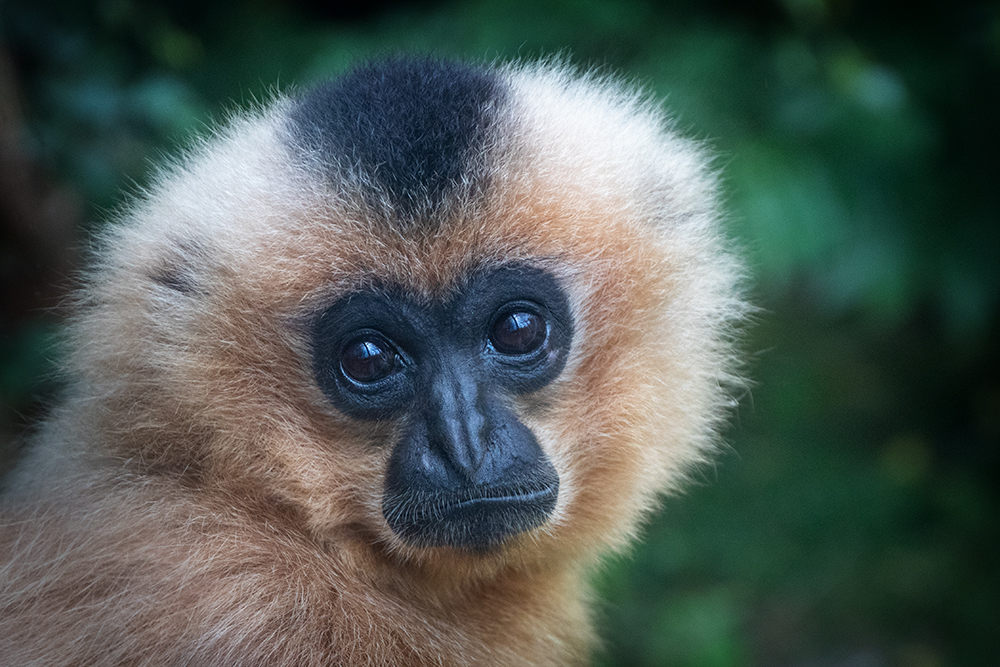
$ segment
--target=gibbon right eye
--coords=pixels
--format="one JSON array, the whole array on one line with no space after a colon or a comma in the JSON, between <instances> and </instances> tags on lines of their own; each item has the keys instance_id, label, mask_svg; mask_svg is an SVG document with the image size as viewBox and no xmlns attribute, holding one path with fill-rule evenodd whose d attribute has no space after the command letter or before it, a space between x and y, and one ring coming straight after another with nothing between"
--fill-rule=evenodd
<instances>
[{"instance_id":1,"label":"gibbon right eye","mask_svg":"<svg viewBox=\"0 0 1000 667\"><path fill-rule=\"evenodd\" d=\"M370 334L350 340L342 349L340 355L340 366L345 376L358 383L365 384L375 383L391 375L395 369L398 356L393 346L381 336Z\"/></svg>"},{"instance_id":2,"label":"gibbon right eye","mask_svg":"<svg viewBox=\"0 0 1000 667\"><path fill-rule=\"evenodd\" d=\"M496 319L493 324L489 336L489 341L498 352L509 355L519 355L528 354L535 351L545 342L547 334L547 327L545 319L536 313L527 310L516 309L507 312Z\"/></svg>"}]
</instances>

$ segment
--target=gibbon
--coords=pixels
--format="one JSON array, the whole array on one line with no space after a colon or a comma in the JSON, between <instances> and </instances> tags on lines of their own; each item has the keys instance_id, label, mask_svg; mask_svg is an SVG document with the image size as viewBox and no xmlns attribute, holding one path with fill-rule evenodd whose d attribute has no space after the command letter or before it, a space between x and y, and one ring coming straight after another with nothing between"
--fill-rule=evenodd
<instances>
[{"instance_id":1,"label":"gibbon","mask_svg":"<svg viewBox=\"0 0 1000 667\"><path fill-rule=\"evenodd\" d=\"M423 58L395 57L356 67L338 80L238 115L169 166L111 224L81 285L67 336L67 389L20 466L7 479L0 525L0 663L5 665L286 666L585 665L594 644L587 578L603 555L628 545L645 515L711 455L739 382L735 339L746 310L740 294L741 267L720 230L716 177L701 146L678 136L649 97L606 75L579 72L561 62L480 66Z\"/></svg>"}]
</instances>

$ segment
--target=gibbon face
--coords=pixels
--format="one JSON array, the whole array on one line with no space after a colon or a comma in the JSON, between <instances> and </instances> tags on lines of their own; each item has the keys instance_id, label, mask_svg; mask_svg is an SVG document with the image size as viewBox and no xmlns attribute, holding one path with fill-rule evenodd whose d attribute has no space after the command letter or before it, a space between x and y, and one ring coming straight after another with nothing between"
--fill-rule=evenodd
<instances>
[{"instance_id":1,"label":"gibbon face","mask_svg":"<svg viewBox=\"0 0 1000 667\"><path fill-rule=\"evenodd\" d=\"M427 596L452 605L471 603L482 585L494 586L491 605L503 598L500 582L520 576L507 615L526 608L534 576L545 577L546 607L579 607L586 595L576 579L604 552L624 545L661 493L675 489L692 466L708 457L733 384L732 326L745 311L736 288L740 269L721 241L712 174L699 147L671 133L653 103L609 79L550 63L485 68L423 59L399 58L357 68L337 81L239 117L160 174L156 185L124 211L87 278L72 331L68 399L44 431L36 453L15 477L8 507L58 517L63 504L97 502L110 522L149 521L155 504L177 524L222 513L260 536L253 563L270 558L263 535L296 536L295 558L338 573L344 599L370 585L403 607ZM206 529L205 535L162 538L219 545L215 558L239 563L246 551ZM91 501L103 486L132 493L127 501ZM561 648L556 659L533 658L522 664L558 664L582 650ZM502 641L502 628L486 638L469 629L470 642ZM156 544L144 544L142 557L156 559Z\"/></svg>"},{"instance_id":2,"label":"gibbon face","mask_svg":"<svg viewBox=\"0 0 1000 667\"><path fill-rule=\"evenodd\" d=\"M313 367L318 384L333 405L351 417L364 421L394 421L400 426L385 468L382 504L384 520L397 536L416 546L444 546L481 550L500 546L508 538L544 524L556 506L560 479L552 463L510 404L516 397L534 394L556 379L566 362L572 339L572 322L567 299L554 277L536 268L515 264L472 273L448 299L422 300L409 295L399 286L368 289L343 296L320 316L312 333Z\"/></svg>"}]
</instances>

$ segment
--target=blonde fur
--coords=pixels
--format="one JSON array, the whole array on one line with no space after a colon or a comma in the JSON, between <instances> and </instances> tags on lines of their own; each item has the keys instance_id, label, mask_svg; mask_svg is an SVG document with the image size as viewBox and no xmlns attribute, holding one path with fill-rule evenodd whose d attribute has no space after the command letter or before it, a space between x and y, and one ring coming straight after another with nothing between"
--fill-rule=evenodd
<instances>
[{"instance_id":1,"label":"blonde fur","mask_svg":"<svg viewBox=\"0 0 1000 667\"><path fill-rule=\"evenodd\" d=\"M490 188L478 198L460 194L448 201L438 225L401 229L373 220L355 182L323 183L286 141L287 99L239 117L169 168L113 225L81 292L70 337L68 396L44 426L32 453L10 480L0 524L0 663L12 665L565 665L586 663L593 640L585 578L603 553L624 547L662 494L677 489L691 468L709 458L736 383L732 332L746 310L738 292L741 271L720 234L715 179L702 149L672 132L654 103L616 81L544 62L498 69L512 91L486 155ZM303 322L322 304L372 280L396 281L432 298L452 289L471 268L525 259L554 273L570 294L577 335L559 380L519 401L522 415L560 475L558 505L547 523L487 553L409 546L388 529L380 507L387 446L397 434L393 423L360 424L332 408L313 380Z\"/></svg>"}]
</instances>

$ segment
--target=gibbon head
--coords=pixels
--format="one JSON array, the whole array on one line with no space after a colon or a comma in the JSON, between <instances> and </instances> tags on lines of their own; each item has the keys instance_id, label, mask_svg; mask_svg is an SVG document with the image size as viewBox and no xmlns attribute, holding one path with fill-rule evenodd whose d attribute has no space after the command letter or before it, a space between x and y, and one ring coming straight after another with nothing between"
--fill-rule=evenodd
<instances>
[{"instance_id":1,"label":"gibbon head","mask_svg":"<svg viewBox=\"0 0 1000 667\"><path fill-rule=\"evenodd\" d=\"M452 576L556 559L579 559L624 544L645 511L708 454L727 406L732 364L731 324L744 312L736 287L739 269L720 238L714 178L700 147L675 135L648 99L615 81L553 63L483 67L401 58L357 68L337 81L241 116L169 167L108 233L98 268L90 274L74 335L79 392L91 407L82 421L100 455L116 457L136 474L172 477L191 488L220 491L237 503L268 505L317 541L348 557L445 572Z\"/></svg>"}]
</instances>

